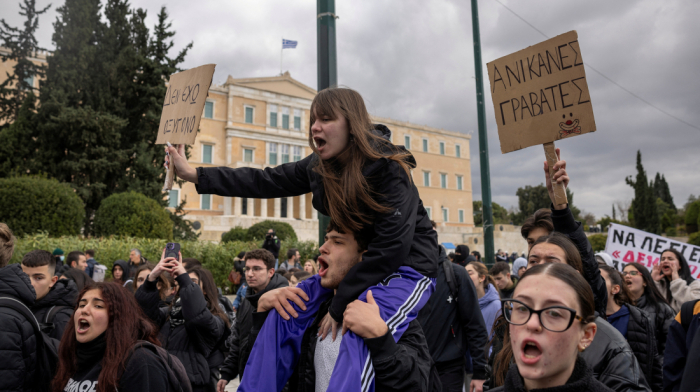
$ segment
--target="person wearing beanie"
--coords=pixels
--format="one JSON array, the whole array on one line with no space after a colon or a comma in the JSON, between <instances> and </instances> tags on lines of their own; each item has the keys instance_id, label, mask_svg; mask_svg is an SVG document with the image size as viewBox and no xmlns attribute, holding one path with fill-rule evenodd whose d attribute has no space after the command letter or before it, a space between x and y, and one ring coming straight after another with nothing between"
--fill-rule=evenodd
<instances>
[{"instance_id":1,"label":"person wearing beanie","mask_svg":"<svg viewBox=\"0 0 700 392\"><path fill-rule=\"evenodd\" d=\"M58 273L63 265L63 262L65 258L64 256L64 252L61 248L56 248L53 252L52 254L56 260L56 267L55 271Z\"/></svg>"},{"instance_id":2,"label":"person wearing beanie","mask_svg":"<svg viewBox=\"0 0 700 392\"><path fill-rule=\"evenodd\" d=\"M522 257L517 257L513 263L512 270L512 277L519 279L521 275L526 271L527 265L528 264L526 259Z\"/></svg>"}]
</instances>

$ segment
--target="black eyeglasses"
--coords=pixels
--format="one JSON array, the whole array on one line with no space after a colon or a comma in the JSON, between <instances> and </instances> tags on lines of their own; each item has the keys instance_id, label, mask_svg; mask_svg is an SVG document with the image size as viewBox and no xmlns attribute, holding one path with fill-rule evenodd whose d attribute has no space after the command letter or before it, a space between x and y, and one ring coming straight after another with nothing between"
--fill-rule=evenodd
<instances>
[{"instance_id":1,"label":"black eyeglasses","mask_svg":"<svg viewBox=\"0 0 700 392\"><path fill-rule=\"evenodd\" d=\"M563 332L570 328L576 318L583 323L584 319L576 314L576 310L562 306L552 306L539 310L535 310L520 301L512 299L502 299L502 312L507 322L513 325L523 325L527 323L533 314L537 314L542 327L553 332Z\"/></svg>"}]
</instances>

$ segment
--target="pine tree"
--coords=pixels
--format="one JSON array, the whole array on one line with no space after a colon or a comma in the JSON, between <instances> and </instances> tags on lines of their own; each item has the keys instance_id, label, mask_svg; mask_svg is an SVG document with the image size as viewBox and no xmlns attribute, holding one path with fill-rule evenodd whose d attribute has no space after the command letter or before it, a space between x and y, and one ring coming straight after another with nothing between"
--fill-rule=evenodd
<instances>
[{"instance_id":1,"label":"pine tree","mask_svg":"<svg viewBox=\"0 0 700 392\"><path fill-rule=\"evenodd\" d=\"M0 121L9 124L15 120L23 103L30 97L29 106L33 105L35 100L35 88L30 82L37 78L43 77L45 69L43 65L36 64L30 60L38 51L45 50L39 47L35 35L38 26L39 16L49 9L50 5L41 10L36 11L36 0L24 0L23 4L20 4L20 15L27 17L22 30L8 25L4 19L0 20L0 38L2 45L10 52L0 54L0 58L2 62L12 61L16 62L12 73L7 72L7 79L0 84Z\"/></svg>"},{"instance_id":2,"label":"pine tree","mask_svg":"<svg viewBox=\"0 0 700 392\"><path fill-rule=\"evenodd\" d=\"M631 176L626 178L626 183L634 189L635 195L630 210L630 214L632 218L634 227L651 233L660 233L660 224L657 209L656 198L654 194L654 184L648 181L642 163L641 151L637 152L637 174L634 181Z\"/></svg>"}]
</instances>

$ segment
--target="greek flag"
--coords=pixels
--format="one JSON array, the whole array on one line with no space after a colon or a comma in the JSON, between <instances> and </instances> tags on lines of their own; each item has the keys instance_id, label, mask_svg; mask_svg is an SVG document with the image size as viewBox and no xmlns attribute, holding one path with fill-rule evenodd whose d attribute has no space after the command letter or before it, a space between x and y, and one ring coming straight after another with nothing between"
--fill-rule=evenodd
<instances>
[{"instance_id":1,"label":"greek flag","mask_svg":"<svg viewBox=\"0 0 700 392\"><path fill-rule=\"evenodd\" d=\"M298 42L290 40L282 39L282 49L289 48L293 49L296 48Z\"/></svg>"}]
</instances>

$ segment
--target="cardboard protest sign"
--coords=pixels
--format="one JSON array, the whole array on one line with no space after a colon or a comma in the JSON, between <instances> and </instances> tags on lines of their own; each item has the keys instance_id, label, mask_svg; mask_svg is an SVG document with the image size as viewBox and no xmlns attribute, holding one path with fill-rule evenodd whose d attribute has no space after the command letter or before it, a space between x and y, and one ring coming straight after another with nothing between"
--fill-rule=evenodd
<instances>
[{"instance_id":1,"label":"cardboard protest sign","mask_svg":"<svg viewBox=\"0 0 700 392\"><path fill-rule=\"evenodd\" d=\"M621 271L627 263L641 263L651 270L653 266L659 263L662 252L670 248L676 249L683 254L689 266L692 276L696 279L700 278L700 247L685 243L618 224L611 224L608 231L608 235L605 250L613 259L619 270Z\"/></svg>"},{"instance_id":2,"label":"cardboard protest sign","mask_svg":"<svg viewBox=\"0 0 700 392\"><path fill-rule=\"evenodd\" d=\"M531 146L555 141L560 139L596 131L596 127L583 62L576 31L566 33L493 61L487 64L492 96L502 153L506 153Z\"/></svg>"},{"instance_id":3,"label":"cardboard protest sign","mask_svg":"<svg viewBox=\"0 0 700 392\"><path fill-rule=\"evenodd\" d=\"M204 107L215 69L215 64L208 64L171 75L164 102L156 144L165 144L169 142L173 144L194 144Z\"/></svg>"},{"instance_id":4,"label":"cardboard protest sign","mask_svg":"<svg viewBox=\"0 0 700 392\"><path fill-rule=\"evenodd\" d=\"M156 144L193 144L197 135L208 91L211 84L216 64L208 64L171 75L164 101L160 124L157 137ZM172 165L167 169L163 191L171 190L174 179L174 170Z\"/></svg>"}]
</instances>

